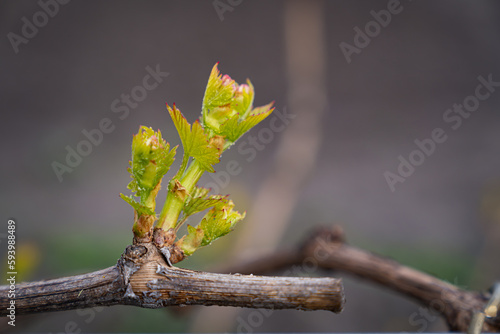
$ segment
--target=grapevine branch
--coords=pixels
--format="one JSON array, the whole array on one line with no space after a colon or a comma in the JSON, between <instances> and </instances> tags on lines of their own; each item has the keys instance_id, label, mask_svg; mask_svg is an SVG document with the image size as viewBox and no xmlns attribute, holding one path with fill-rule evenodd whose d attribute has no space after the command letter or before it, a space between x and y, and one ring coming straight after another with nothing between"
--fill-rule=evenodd
<instances>
[{"instance_id":1,"label":"grapevine branch","mask_svg":"<svg viewBox=\"0 0 500 334\"><path fill-rule=\"evenodd\" d=\"M277 309L327 310L341 312L345 300L341 279L328 278L280 277L268 277L236 274L232 275L208 273L182 269L168 265L158 249L151 243L139 243L128 247L116 265L103 270L81 275L15 285L15 309L16 315L102 306L121 305L131 305L147 308L158 308L177 305L213 305ZM0 291L0 316L7 316L10 312L9 286L1 286Z\"/></svg>"},{"instance_id":2,"label":"grapevine branch","mask_svg":"<svg viewBox=\"0 0 500 334\"><path fill-rule=\"evenodd\" d=\"M308 260L314 259L319 268L330 270L338 270L375 283L398 292L415 300L427 307L435 310L443 316L451 331L467 332L474 314L483 311L491 296L473 291L467 291L447 282L389 259L352 246L346 243L342 229L336 225L333 229L321 228L315 231L303 242L301 246L289 251L279 251L261 258L242 263L223 270L223 271L260 274L266 274L304 263ZM483 331L500 332L500 317L497 313L496 317L487 318L483 327Z\"/></svg>"},{"instance_id":3,"label":"grapevine branch","mask_svg":"<svg viewBox=\"0 0 500 334\"><path fill-rule=\"evenodd\" d=\"M175 104L166 106L181 140L183 151L182 163L177 173L167 184L167 196L160 215L156 215L156 198L161 187L162 180L174 162L178 147L172 147L163 138L160 130L156 131L149 127L141 126L132 140L132 158L128 170L132 179L127 187L132 195L120 195L134 210L134 244L128 247L116 265L98 272L53 280L16 285L13 294L11 286L0 287L0 315L21 314L120 304L151 308L156 308L175 305L213 305L279 309L328 310L339 313L345 303L341 279L325 278L261 277L241 274L232 275L205 273L176 268L172 265L191 255L197 250L228 234L245 217L245 213L236 212L234 202L226 196L209 195L210 189L196 186L204 172L214 172L214 165L220 162L221 155L248 131L269 116L274 110L273 103L258 107L253 105L255 91L250 81L240 85L228 75L222 75L216 63L210 74L203 99L201 119L190 124ZM189 216L205 211L205 215L196 226L187 225L187 234L177 237L177 231Z\"/></svg>"}]
</instances>

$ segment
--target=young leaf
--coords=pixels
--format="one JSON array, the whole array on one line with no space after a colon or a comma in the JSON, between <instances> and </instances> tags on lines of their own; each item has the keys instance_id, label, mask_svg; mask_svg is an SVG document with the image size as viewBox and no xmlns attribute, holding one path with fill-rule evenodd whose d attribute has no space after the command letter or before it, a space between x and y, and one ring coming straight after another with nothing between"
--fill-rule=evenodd
<instances>
[{"instance_id":1,"label":"young leaf","mask_svg":"<svg viewBox=\"0 0 500 334\"><path fill-rule=\"evenodd\" d=\"M225 201L227 196L215 195L207 196L209 189L204 188L196 187L186 201L185 201L183 209L184 215L186 217L202 211L222 203Z\"/></svg>"},{"instance_id":2,"label":"young leaf","mask_svg":"<svg viewBox=\"0 0 500 334\"><path fill-rule=\"evenodd\" d=\"M204 126L216 130L221 123L226 119L237 112L232 109L231 105L236 89L236 83L227 75L222 76L217 68L218 64L215 64L211 72L204 95L202 107L202 118Z\"/></svg>"},{"instance_id":3,"label":"young leaf","mask_svg":"<svg viewBox=\"0 0 500 334\"><path fill-rule=\"evenodd\" d=\"M233 230L235 224L242 220L245 216L245 213L241 214L237 211L233 211L234 203L230 200L223 198L206 214L196 228L188 225L188 234L184 236L176 243L183 251L186 256L190 255L199 248L210 244L215 240L225 235Z\"/></svg>"},{"instance_id":4,"label":"young leaf","mask_svg":"<svg viewBox=\"0 0 500 334\"><path fill-rule=\"evenodd\" d=\"M240 116L241 119L245 119L251 110L253 104L254 96L254 88L250 81L247 78L247 84L242 84L238 86L236 90L232 101L231 106Z\"/></svg>"},{"instance_id":5,"label":"young leaf","mask_svg":"<svg viewBox=\"0 0 500 334\"><path fill-rule=\"evenodd\" d=\"M138 237L142 237L146 235L152 229L156 216L154 212L154 199L153 202L153 208L147 206L137 202L132 196L126 196L120 193L120 197L123 199L133 207L135 212L134 218L133 231L134 235ZM156 196L156 191L154 196Z\"/></svg>"},{"instance_id":6,"label":"young leaf","mask_svg":"<svg viewBox=\"0 0 500 334\"><path fill-rule=\"evenodd\" d=\"M250 129L255 126L271 114L274 109L272 107L273 103L263 106L254 108L245 119L240 118L238 114L229 119L224 123L220 127L219 131L221 135L225 137L228 142L227 146L232 144Z\"/></svg>"},{"instance_id":7,"label":"young leaf","mask_svg":"<svg viewBox=\"0 0 500 334\"><path fill-rule=\"evenodd\" d=\"M135 192L140 199L141 203L145 205L152 192L160 182L162 178L168 171L174 160L177 146L170 150L170 145L163 140L160 131L156 132L150 128L142 126L137 134L133 137L132 146L132 157L131 166L128 170L131 174L133 180L127 187Z\"/></svg>"},{"instance_id":8,"label":"young leaf","mask_svg":"<svg viewBox=\"0 0 500 334\"><path fill-rule=\"evenodd\" d=\"M220 208L215 207L208 212L202 220L199 226L204 232L203 238L201 243L201 247L211 244L215 240L223 236L232 231L235 224L240 221L245 217L245 213L241 214L237 211L233 211L232 208L234 205L231 200L226 207Z\"/></svg>"},{"instance_id":9,"label":"young leaf","mask_svg":"<svg viewBox=\"0 0 500 334\"><path fill-rule=\"evenodd\" d=\"M202 242L204 231L200 228L195 228L189 225L187 226L188 234L183 236L176 244L179 246L184 253L185 256L189 256L197 250L200 246Z\"/></svg>"},{"instance_id":10,"label":"young leaf","mask_svg":"<svg viewBox=\"0 0 500 334\"><path fill-rule=\"evenodd\" d=\"M140 215L145 215L143 214L149 215L153 215L155 214L153 210L152 210L148 207L138 202L131 196L125 196L124 194L120 194L120 197L133 207L136 212Z\"/></svg>"},{"instance_id":11,"label":"young leaf","mask_svg":"<svg viewBox=\"0 0 500 334\"><path fill-rule=\"evenodd\" d=\"M220 152L218 148L210 145L207 136L199 122L200 121L195 121L192 126L187 121L180 111L174 104L172 109L168 104L167 108L181 139L185 155L192 157L200 164L203 169L210 172L214 172L212 165L219 163Z\"/></svg>"},{"instance_id":12,"label":"young leaf","mask_svg":"<svg viewBox=\"0 0 500 334\"><path fill-rule=\"evenodd\" d=\"M146 236L153 226L156 217L155 213L156 197L161 185L161 179L168 171L174 160L177 146L170 150L170 145L163 140L160 131L155 132L150 128L142 126L132 140L132 158L128 171L130 172L132 180L127 187L140 199L137 201L131 196L120 195L124 200L134 208L135 214L133 229L135 237L141 237Z\"/></svg>"},{"instance_id":13,"label":"young leaf","mask_svg":"<svg viewBox=\"0 0 500 334\"><path fill-rule=\"evenodd\" d=\"M254 87L248 79L246 84L239 85L227 75L222 76L219 71L216 64L212 69L205 93L202 110L202 119L204 127L208 130L210 137L217 135L222 136L226 141L223 146L223 150L227 149L231 145L246 132L267 117L272 111L272 104L252 109L254 97Z\"/></svg>"}]
</instances>

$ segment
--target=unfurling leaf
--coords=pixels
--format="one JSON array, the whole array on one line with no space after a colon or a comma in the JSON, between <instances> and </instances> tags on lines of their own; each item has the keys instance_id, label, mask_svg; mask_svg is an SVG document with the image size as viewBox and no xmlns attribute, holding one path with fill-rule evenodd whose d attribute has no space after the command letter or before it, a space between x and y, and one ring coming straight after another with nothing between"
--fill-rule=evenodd
<instances>
[{"instance_id":1,"label":"unfurling leaf","mask_svg":"<svg viewBox=\"0 0 500 334\"><path fill-rule=\"evenodd\" d=\"M167 108L181 139L185 155L192 157L200 164L203 169L210 172L214 172L212 165L219 163L220 152L218 148L210 144L206 134L199 121L195 121L192 126L187 121L180 111L174 104L172 108L167 105Z\"/></svg>"},{"instance_id":2,"label":"unfurling leaf","mask_svg":"<svg viewBox=\"0 0 500 334\"><path fill-rule=\"evenodd\" d=\"M153 210L152 210L148 207L138 202L131 196L127 196L123 194L120 194L120 197L134 208L135 211L140 215L145 214L149 215L153 215L155 214Z\"/></svg>"},{"instance_id":3,"label":"unfurling leaf","mask_svg":"<svg viewBox=\"0 0 500 334\"><path fill-rule=\"evenodd\" d=\"M244 84L239 85L227 75L222 76L219 71L216 64L212 69L205 93L202 109L202 119L204 127L207 129L210 137L215 135L222 136L226 141L223 148L224 150L231 146L239 138L245 133L264 119L273 111L272 103L261 107L253 108L254 92L254 88L249 80Z\"/></svg>"},{"instance_id":4,"label":"unfurling leaf","mask_svg":"<svg viewBox=\"0 0 500 334\"><path fill-rule=\"evenodd\" d=\"M247 84L242 84L238 86L235 92L231 105L234 110L239 114L241 119L245 119L251 110L253 104L254 96L254 88L250 81L247 78Z\"/></svg>"},{"instance_id":5,"label":"unfurling leaf","mask_svg":"<svg viewBox=\"0 0 500 334\"><path fill-rule=\"evenodd\" d=\"M188 234L182 237L177 243L177 244L181 249L184 253L185 256L189 256L200 247L203 239L203 230L200 228L195 228L189 225L187 226Z\"/></svg>"},{"instance_id":6,"label":"unfurling leaf","mask_svg":"<svg viewBox=\"0 0 500 334\"><path fill-rule=\"evenodd\" d=\"M163 140L160 131L156 132L150 128L142 126L137 134L133 136L132 147L132 158L128 171L130 172L132 180L127 187L140 199L137 201L131 196L127 196L120 194L121 198L131 205L134 209L135 215L133 231L136 236L144 236L152 227L156 218L155 211L156 201L156 197L161 185L161 179L168 171L174 160L177 146L170 150L170 145Z\"/></svg>"},{"instance_id":7,"label":"unfurling leaf","mask_svg":"<svg viewBox=\"0 0 500 334\"><path fill-rule=\"evenodd\" d=\"M228 142L229 143L225 145L230 145L240 138L244 134L253 127L255 126L271 114L274 109L272 106L272 102L270 104L253 109L245 119L241 119L238 114L234 116L221 125L219 131L221 135L225 137Z\"/></svg>"},{"instance_id":8,"label":"unfurling leaf","mask_svg":"<svg viewBox=\"0 0 500 334\"><path fill-rule=\"evenodd\" d=\"M150 128L142 126L137 134L133 137L132 146L132 156L131 167L127 170L131 173L132 181L128 187L139 197L142 204L147 205L147 201L153 191L160 182L162 178L168 171L174 160L177 146L170 150L170 146L162 137L160 131L156 132Z\"/></svg>"},{"instance_id":9,"label":"unfurling leaf","mask_svg":"<svg viewBox=\"0 0 500 334\"><path fill-rule=\"evenodd\" d=\"M216 131L221 123L222 123L236 112L231 105L238 85L227 75L222 76L217 68L218 64L216 64L212 69L206 88L202 106L202 118L204 127Z\"/></svg>"},{"instance_id":10,"label":"unfurling leaf","mask_svg":"<svg viewBox=\"0 0 500 334\"><path fill-rule=\"evenodd\" d=\"M223 206L219 207L215 207L206 214L199 225L204 232L204 234L201 246L209 245L210 243L232 231L234 225L240 221L245 217L245 213L241 214L237 211L233 211L234 203L230 200Z\"/></svg>"},{"instance_id":11,"label":"unfurling leaf","mask_svg":"<svg viewBox=\"0 0 500 334\"><path fill-rule=\"evenodd\" d=\"M177 244L184 252L188 256L192 254L198 248L209 245L215 240L225 235L233 230L235 224L242 220L245 216L245 213L241 214L237 211L233 211L234 203L225 197L220 199L211 210L210 209L196 228L188 225L188 234L182 237Z\"/></svg>"},{"instance_id":12,"label":"unfurling leaf","mask_svg":"<svg viewBox=\"0 0 500 334\"><path fill-rule=\"evenodd\" d=\"M186 201L185 201L183 209L184 215L186 217L205 210L216 205L225 203L227 196L217 195L213 195L207 196L209 189L196 187Z\"/></svg>"}]
</instances>

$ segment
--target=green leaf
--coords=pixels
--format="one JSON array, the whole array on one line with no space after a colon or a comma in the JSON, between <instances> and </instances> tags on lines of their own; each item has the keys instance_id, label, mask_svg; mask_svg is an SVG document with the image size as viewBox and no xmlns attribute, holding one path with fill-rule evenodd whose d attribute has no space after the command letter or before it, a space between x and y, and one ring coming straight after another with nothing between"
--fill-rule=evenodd
<instances>
[{"instance_id":1,"label":"green leaf","mask_svg":"<svg viewBox=\"0 0 500 334\"><path fill-rule=\"evenodd\" d=\"M240 119L245 119L251 110L253 104L254 96L254 88L250 81L247 78L247 84L242 84L238 86L235 92L231 105L234 110L240 115Z\"/></svg>"},{"instance_id":2,"label":"green leaf","mask_svg":"<svg viewBox=\"0 0 500 334\"><path fill-rule=\"evenodd\" d=\"M234 203L226 198L222 198L204 217L196 228L188 225L188 234L182 237L177 243L187 257L199 248L210 244L215 240L227 234L233 230L235 224L242 220L245 216L245 213L241 214L237 211L233 211Z\"/></svg>"},{"instance_id":3,"label":"green leaf","mask_svg":"<svg viewBox=\"0 0 500 334\"><path fill-rule=\"evenodd\" d=\"M223 150L227 149L239 138L250 129L267 117L272 111L272 104L252 109L254 98L254 87L248 79L246 84L239 85L227 75L222 76L219 71L216 64L212 69L205 93L202 110L202 119L204 127L209 130L209 137L216 135L222 136L226 141L223 146Z\"/></svg>"},{"instance_id":4,"label":"green leaf","mask_svg":"<svg viewBox=\"0 0 500 334\"><path fill-rule=\"evenodd\" d=\"M241 214L237 211L233 211L232 208L234 205L230 200L227 206L220 208L215 207L208 212L202 220L199 226L204 232L203 238L201 243L201 247L211 244L215 240L227 234L232 231L235 224L240 221L245 217L245 213Z\"/></svg>"},{"instance_id":5,"label":"green leaf","mask_svg":"<svg viewBox=\"0 0 500 334\"><path fill-rule=\"evenodd\" d=\"M217 164L219 161L221 151L216 147L210 145L206 134L199 121L195 121L192 126L187 121L180 111L174 104L172 109L168 104L167 108L181 139L185 155L192 157L200 164L203 169L210 172L214 172L212 165Z\"/></svg>"},{"instance_id":6,"label":"green leaf","mask_svg":"<svg viewBox=\"0 0 500 334\"><path fill-rule=\"evenodd\" d=\"M188 234L182 237L177 243L186 256L189 256L195 252L200 246L202 242L204 231L200 228L195 228L189 225L187 226Z\"/></svg>"},{"instance_id":7,"label":"green leaf","mask_svg":"<svg viewBox=\"0 0 500 334\"><path fill-rule=\"evenodd\" d=\"M273 112L274 108L272 108L273 103L264 106L258 107L253 109L245 119L241 119L238 114L235 115L231 118L221 125L219 131L222 136L224 136L229 143L225 146L229 146L242 136L244 134L263 120Z\"/></svg>"},{"instance_id":8,"label":"green leaf","mask_svg":"<svg viewBox=\"0 0 500 334\"><path fill-rule=\"evenodd\" d=\"M136 201L133 196L127 196L120 194L121 198L133 207L135 212L133 230L135 237L143 237L150 231L156 219L155 209L156 205L156 197L161 185L161 179L168 171L174 160L177 146L170 150L170 145L163 140L160 131L156 132L150 128L142 126L132 140L132 158L128 170L131 175L132 180L127 186L140 200Z\"/></svg>"},{"instance_id":9,"label":"green leaf","mask_svg":"<svg viewBox=\"0 0 500 334\"><path fill-rule=\"evenodd\" d=\"M211 189L196 187L186 201L185 201L183 209L184 215L186 217L202 211L219 204L223 204L227 196L216 195L206 196Z\"/></svg>"},{"instance_id":10,"label":"green leaf","mask_svg":"<svg viewBox=\"0 0 500 334\"><path fill-rule=\"evenodd\" d=\"M121 192L120 197L133 207L136 212L137 212L138 216L143 215L153 215L155 214L153 210L152 210L148 207L138 202L131 196L126 196L122 193Z\"/></svg>"},{"instance_id":11,"label":"green leaf","mask_svg":"<svg viewBox=\"0 0 500 334\"><path fill-rule=\"evenodd\" d=\"M221 122L230 117L237 112L232 109L231 105L236 89L237 84L227 75L222 76L217 68L218 63L214 65L214 66L211 72L204 95L202 107L202 118L204 126L216 130Z\"/></svg>"},{"instance_id":12,"label":"green leaf","mask_svg":"<svg viewBox=\"0 0 500 334\"><path fill-rule=\"evenodd\" d=\"M150 128L142 126L137 134L133 137L132 146L132 160L128 169L133 180L129 183L128 188L132 190L139 197L142 204L146 204L147 200L151 201L150 196L160 182L162 178L168 171L174 161L177 147L170 150L170 145L163 140L160 131L156 132Z\"/></svg>"}]
</instances>

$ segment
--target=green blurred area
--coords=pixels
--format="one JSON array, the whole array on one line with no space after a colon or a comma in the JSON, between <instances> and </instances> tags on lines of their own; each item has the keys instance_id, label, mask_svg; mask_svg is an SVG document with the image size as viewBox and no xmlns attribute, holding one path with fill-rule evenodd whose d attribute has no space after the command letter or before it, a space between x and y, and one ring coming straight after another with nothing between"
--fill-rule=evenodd
<instances>
[{"instance_id":1,"label":"green blurred area","mask_svg":"<svg viewBox=\"0 0 500 334\"><path fill-rule=\"evenodd\" d=\"M67 233L56 235L52 234L44 238L43 247L44 256L42 262L46 271L55 275L70 275L92 271L106 268L115 264L126 247L132 240L130 231L123 231L128 233L113 233L97 235L93 234L87 234Z\"/></svg>"}]
</instances>

